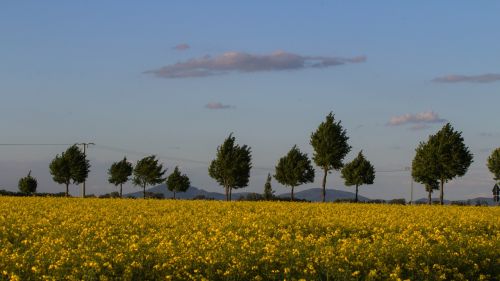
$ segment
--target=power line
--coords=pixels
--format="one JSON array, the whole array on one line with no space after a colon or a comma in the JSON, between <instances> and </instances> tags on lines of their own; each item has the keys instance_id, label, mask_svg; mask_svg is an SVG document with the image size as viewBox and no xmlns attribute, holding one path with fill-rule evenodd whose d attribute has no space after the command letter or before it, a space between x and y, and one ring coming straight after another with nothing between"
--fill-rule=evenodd
<instances>
[{"instance_id":1,"label":"power line","mask_svg":"<svg viewBox=\"0 0 500 281\"><path fill-rule=\"evenodd\" d=\"M168 156L154 153L150 153L122 148L117 147L113 146L99 144L94 147L98 148L111 151L123 153L133 154L143 156L152 155L152 154L156 155L160 158L167 160L182 162L194 163L199 164L206 165L206 166L210 165L210 162L206 161L190 159L177 157ZM253 169L269 171L274 171L274 168L259 166L252 166Z\"/></svg>"},{"instance_id":2,"label":"power line","mask_svg":"<svg viewBox=\"0 0 500 281\"><path fill-rule=\"evenodd\" d=\"M95 143L91 142L84 142L80 143L77 143L77 145L81 145L83 146L83 150L84 158L86 158L86 148L91 145L94 145L95 147ZM81 188L82 197L85 198L86 184L85 179L82 184L82 190Z\"/></svg>"},{"instance_id":3,"label":"power line","mask_svg":"<svg viewBox=\"0 0 500 281\"><path fill-rule=\"evenodd\" d=\"M169 156L165 155L134 150L119 147L100 144L96 144L94 148L100 149L122 153L139 155L142 156L152 155L152 154L156 155L160 158L167 160L174 161L192 163L206 165L210 165L210 162L201 160L190 159L186 158ZM62 144L64 143L0 143L0 146L70 146L75 144L80 145L84 145L84 143ZM408 169L390 169L386 170L377 170L376 173L395 173L408 172ZM274 167L254 166L251 168L265 171L274 171ZM92 142L87 144L93 144Z\"/></svg>"},{"instance_id":4,"label":"power line","mask_svg":"<svg viewBox=\"0 0 500 281\"><path fill-rule=\"evenodd\" d=\"M70 146L75 144L71 144L53 143L0 143L0 146Z\"/></svg>"},{"instance_id":5,"label":"power line","mask_svg":"<svg viewBox=\"0 0 500 281\"><path fill-rule=\"evenodd\" d=\"M99 144L94 147L101 149L117 152L133 154L138 155L145 156L154 154L161 158L175 161L184 162L188 162L200 164L208 164L208 162L199 160L196 160L184 158L175 157L167 156L159 154L133 150L110 146L106 145Z\"/></svg>"}]
</instances>

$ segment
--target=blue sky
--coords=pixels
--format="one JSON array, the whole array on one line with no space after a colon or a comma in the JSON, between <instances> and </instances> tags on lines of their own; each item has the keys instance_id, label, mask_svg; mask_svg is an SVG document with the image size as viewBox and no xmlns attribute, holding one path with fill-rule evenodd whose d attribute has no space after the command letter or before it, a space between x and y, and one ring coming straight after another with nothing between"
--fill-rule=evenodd
<instances>
[{"instance_id":1,"label":"blue sky","mask_svg":"<svg viewBox=\"0 0 500 281\"><path fill-rule=\"evenodd\" d=\"M261 192L266 175L294 144L310 155L309 135L331 110L347 129L353 149L346 160L352 160L361 148L379 172L374 185L360 188L362 195L374 198L409 197L409 174L404 172L382 172L402 169L411 163L416 145L438 130L446 120L463 133L466 143L474 154L474 163L466 176L449 183L444 195L450 199L490 196L493 180L485 166L486 158L499 143L498 110L500 83L500 38L498 34L500 3L493 1L474 2L470 1L307 1L212 1L203 3L192 1L80 1L3 1L0 5L0 143L68 143L92 141L98 144L88 151L93 166L88 183L90 193L106 193L115 189L106 182L106 168L125 154L134 161L147 154L157 154L171 171L178 164L192 179L193 185L213 191L223 191L207 174L207 163L213 159L217 146L233 131L238 142L252 146L254 167L248 191ZM48 169L49 161L66 147L2 147L0 151L0 188L15 190L18 179L31 169L40 182L39 191L58 191L64 189L51 181ZM328 177L327 188L347 190L337 172ZM416 185L416 197L424 196L423 187ZM317 182L297 189L320 186L319 172ZM274 182L277 192L288 191ZM131 192L135 187L128 185L124 189Z\"/></svg>"}]
</instances>

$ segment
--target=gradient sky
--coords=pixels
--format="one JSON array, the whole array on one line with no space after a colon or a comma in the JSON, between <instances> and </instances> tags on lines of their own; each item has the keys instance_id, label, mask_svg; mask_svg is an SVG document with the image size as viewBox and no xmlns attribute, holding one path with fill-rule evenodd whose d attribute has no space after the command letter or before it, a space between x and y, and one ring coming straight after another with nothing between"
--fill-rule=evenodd
<instances>
[{"instance_id":1,"label":"gradient sky","mask_svg":"<svg viewBox=\"0 0 500 281\"><path fill-rule=\"evenodd\" d=\"M70 143L91 141L97 144L88 151L92 166L87 186L89 193L101 194L117 190L106 181L106 171L110 164L126 155L133 162L148 154L157 154L171 172L176 164L190 176L193 185L211 191L224 192L207 174L208 164L214 157L218 145L232 132L240 144L252 146L254 167L248 191L262 192L265 178L279 159L295 144L310 155L309 136L331 110L347 130L353 148L346 160L350 161L362 149L378 171L375 185L360 187L360 194L372 198L409 198L410 176L408 172L390 172L410 165L416 145L438 130L448 121L462 133L475 158L466 176L448 183L445 193L446 200L490 196L493 180L485 165L486 159L493 149L499 146L500 134L498 105L500 101L500 2L494 1L212 1L77 1L1 1L0 10L0 143ZM65 150L66 146L0 146L0 189L17 190L17 180L30 170L39 180L39 192L63 191L64 187L52 182L47 165L55 155ZM346 190L338 172L328 176L327 188ZM423 187L415 184L415 198L424 197ZM317 182L298 188L320 187L320 174L317 170ZM277 193L289 191L273 181ZM128 184L124 192L140 190ZM72 185L71 191L76 196L80 189Z\"/></svg>"}]
</instances>

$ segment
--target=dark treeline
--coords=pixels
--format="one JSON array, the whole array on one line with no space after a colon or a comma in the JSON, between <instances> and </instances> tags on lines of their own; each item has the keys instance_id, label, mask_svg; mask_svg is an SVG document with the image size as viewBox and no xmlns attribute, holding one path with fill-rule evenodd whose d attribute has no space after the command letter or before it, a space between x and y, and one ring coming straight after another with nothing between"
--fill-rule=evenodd
<instances>
[{"instance_id":1,"label":"dark treeline","mask_svg":"<svg viewBox=\"0 0 500 281\"><path fill-rule=\"evenodd\" d=\"M354 202L358 202L358 190L363 185L370 185L375 182L376 169L365 156L362 150L357 152L357 157L347 164L344 160L351 150L347 133L340 121L335 120L333 113L329 113L326 117L311 134L309 142L313 149L312 159L295 144L284 156L279 159L275 167L274 175L269 174L262 194L255 194L244 200L277 200L271 186L273 178L282 185L290 188L290 200L295 201L294 194L295 188L301 185L314 182L316 173L313 163L321 170L322 201L326 202L326 191L327 175L334 171L340 171L345 185L355 187L355 197ZM444 194L445 184L451 180L465 175L473 161L473 156L464 142L462 132L456 131L449 122L435 134L429 136L427 141L420 143L416 149L411 170L413 180L422 184L428 194L427 204L432 204L432 193L438 189L440 193L439 204L444 204ZM119 188L119 192L102 195L100 197L123 197L122 186L129 181L143 190L143 198L159 198L161 195L152 195L146 191L146 187L164 183L176 198L176 193L187 191L191 184L188 176L182 173L177 166L169 176L166 176L167 170L154 154L138 160L134 165L125 158L112 164L108 171L108 182ZM233 190L244 188L248 186L252 164L251 146L238 144L232 132L217 149L215 159L209 163L208 174L224 189L226 201L231 201ZM77 185L86 182L91 166L84 152L75 144L54 158L49 166L52 177L55 182L65 186L64 196L69 196L69 184ZM496 148L488 159L487 166L493 175L494 181L500 181L500 148ZM19 180L20 194L29 195L36 193L37 181L29 172L27 176ZM83 189L82 197L88 197ZM329 198L332 202L337 198ZM498 203L498 195L495 199Z\"/></svg>"},{"instance_id":2,"label":"dark treeline","mask_svg":"<svg viewBox=\"0 0 500 281\"><path fill-rule=\"evenodd\" d=\"M337 203L353 203L357 202L367 204L378 204L401 205L407 205L409 202L402 198L400 199L383 200L379 199L367 200L345 199L338 199L333 202ZM269 198L264 194L254 193L250 193L245 196L241 196L237 198L237 201L267 201L288 202L292 202L291 198L273 196ZM23 192L14 192L1 189L0 192L0 196L19 197L68 197L65 192L53 193L33 193L29 195ZM458 201L451 201L449 205L464 206L489 206L488 202L480 199L473 200ZM112 192L96 196L93 194L86 195L86 198L92 198L107 199L112 198L117 199L122 197L119 192ZM166 199L163 193L146 192L146 198L151 199ZM216 200L215 198L207 197L204 195L197 195L190 199L183 199L186 200ZM294 198L293 202L307 202L311 203L312 201ZM416 201L411 204L419 205L427 205L427 202ZM432 205L441 205L439 200L432 201ZM132 196L126 196L122 199L138 199Z\"/></svg>"}]
</instances>

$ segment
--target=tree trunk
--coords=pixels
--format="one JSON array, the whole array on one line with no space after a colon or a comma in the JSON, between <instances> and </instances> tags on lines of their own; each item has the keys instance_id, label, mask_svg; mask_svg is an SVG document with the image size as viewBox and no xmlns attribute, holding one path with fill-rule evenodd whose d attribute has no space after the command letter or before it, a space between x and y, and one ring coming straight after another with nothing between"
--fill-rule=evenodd
<instances>
[{"instance_id":1,"label":"tree trunk","mask_svg":"<svg viewBox=\"0 0 500 281\"><path fill-rule=\"evenodd\" d=\"M66 188L65 197L69 197L69 183L66 183Z\"/></svg>"},{"instance_id":2,"label":"tree trunk","mask_svg":"<svg viewBox=\"0 0 500 281\"><path fill-rule=\"evenodd\" d=\"M176 193L177 192L173 191L173 199L176 199Z\"/></svg>"},{"instance_id":3,"label":"tree trunk","mask_svg":"<svg viewBox=\"0 0 500 281\"><path fill-rule=\"evenodd\" d=\"M230 187L229 190L229 201L232 201L232 187Z\"/></svg>"},{"instance_id":4,"label":"tree trunk","mask_svg":"<svg viewBox=\"0 0 500 281\"><path fill-rule=\"evenodd\" d=\"M120 184L120 198L122 198L122 184Z\"/></svg>"},{"instance_id":5,"label":"tree trunk","mask_svg":"<svg viewBox=\"0 0 500 281\"><path fill-rule=\"evenodd\" d=\"M432 190L431 188L428 192L428 205L432 205Z\"/></svg>"},{"instance_id":6,"label":"tree trunk","mask_svg":"<svg viewBox=\"0 0 500 281\"><path fill-rule=\"evenodd\" d=\"M226 201L229 201L229 189L226 185L225 189Z\"/></svg>"},{"instance_id":7,"label":"tree trunk","mask_svg":"<svg viewBox=\"0 0 500 281\"><path fill-rule=\"evenodd\" d=\"M356 188L355 201L357 204L358 200L358 184L356 184Z\"/></svg>"},{"instance_id":8,"label":"tree trunk","mask_svg":"<svg viewBox=\"0 0 500 281\"><path fill-rule=\"evenodd\" d=\"M444 205L444 179L441 179L440 197L440 205Z\"/></svg>"},{"instance_id":9,"label":"tree trunk","mask_svg":"<svg viewBox=\"0 0 500 281\"><path fill-rule=\"evenodd\" d=\"M322 183L322 202L325 202L326 200L326 187L327 171L328 173L327 169L324 169L324 175Z\"/></svg>"},{"instance_id":10,"label":"tree trunk","mask_svg":"<svg viewBox=\"0 0 500 281\"><path fill-rule=\"evenodd\" d=\"M146 185L143 185L143 198L146 199L146 190L145 192Z\"/></svg>"},{"instance_id":11,"label":"tree trunk","mask_svg":"<svg viewBox=\"0 0 500 281\"><path fill-rule=\"evenodd\" d=\"M292 185L291 190L291 201L294 201L294 188Z\"/></svg>"}]
</instances>

